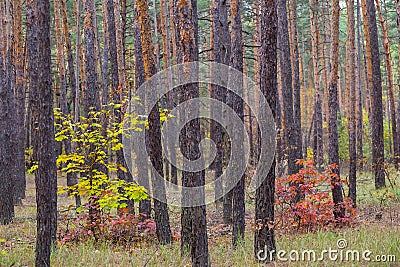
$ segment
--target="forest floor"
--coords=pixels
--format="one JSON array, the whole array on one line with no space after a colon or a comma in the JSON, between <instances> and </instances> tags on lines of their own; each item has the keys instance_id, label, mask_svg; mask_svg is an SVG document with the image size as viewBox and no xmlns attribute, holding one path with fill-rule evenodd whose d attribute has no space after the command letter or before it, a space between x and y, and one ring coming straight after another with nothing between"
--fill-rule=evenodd
<instances>
[{"instance_id":1,"label":"forest floor","mask_svg":"<svg viewBox=\"0 0 400 267\"><path fill-rule=\"evenodd\" d=\"M280 266L400 266L400 201L389 201L374 197L369 193L372 188L373 182L368 173L359 179L359 187L358 222L351 227L345 227L328 230L324 229L310 233L286 233L277 229L275 236L277 249L285 252L275 265ZM181 257L179 242L164 246L160 246L152 243L128 249L104 244L95 244L91 242L61 245L52 255L52 266L182 266L191 266L190 257ZM28 176L27 198L23 202L23 206L16 207L16 217L13 224L6 226L0 226L0 266L34 266L34 253L36 226L35 217L36 212L34 180L32 176ZM250 201L247 205L246 221L248 230L242 244L234 251L231 246L231 229L222 223L222 216L221 209L212 204L207 207L210 260L212 266L263 266L254 260L253 243L253 234L251 230L251 223L253 219L254 206ZM170 211L171 227L179 231L179 209L172 208ZM64 205L72 200L60 195L59 205ZM314 260L307 261L310 251L316 255ZM329 250L338 250L336 261L334 253L329 257ZM344 248L338 249L339 240L346 242ZM357 251L360 259L352 258L352 251ZM296 258L297 252L299 261L284 261L284 259ZM369 262L363 259L363 255L372 260Z\"/></svg>"}]
</instances>

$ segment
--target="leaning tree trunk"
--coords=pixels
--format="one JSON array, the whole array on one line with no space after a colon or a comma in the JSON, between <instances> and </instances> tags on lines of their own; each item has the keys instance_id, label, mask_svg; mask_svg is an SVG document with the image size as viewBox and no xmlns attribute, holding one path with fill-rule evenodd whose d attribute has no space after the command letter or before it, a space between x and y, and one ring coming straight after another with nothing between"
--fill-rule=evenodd
<instances>
[{"instance_id":1,"label":"leaning tree trunk","mask_svg":"<svg viewBox=\"0 0 400 267\"><path fill-rule=\"evenodd\" d=\"M266 99L275 118L276 110L276 102L278 97L277 86L277 24L278 20L277 15L276 0L261 1L260 28L260 53L259 57L260 61L259 70L260 88ZM256 191L255 225L259 226L255 230L254 251L256 259L260 261L259 252L262 251L267 255L275 256L276 249L274 235L274 229L270 225L274 220L274 210L275 172L276 162L274 160L267 175Z\"/></svg>"},{"instance_id":2,"label":"leaning tree trunk","mask_svg":"<svg viewBox=\"0 0 400 267\"><path fill-rule=\"evenodd\" d=\"M378 36L378 32L376 20L376 14L375 5L373 0L362 0L362 4L364 17L364 28L366 43L367 66L371 97L371 128L372 150L372 161L375 178L375 186L377 189L385 187L384 153L383 126L383 115L382 92L382 82L380 66L380 58Z\"/></svg>"}]
</instances>

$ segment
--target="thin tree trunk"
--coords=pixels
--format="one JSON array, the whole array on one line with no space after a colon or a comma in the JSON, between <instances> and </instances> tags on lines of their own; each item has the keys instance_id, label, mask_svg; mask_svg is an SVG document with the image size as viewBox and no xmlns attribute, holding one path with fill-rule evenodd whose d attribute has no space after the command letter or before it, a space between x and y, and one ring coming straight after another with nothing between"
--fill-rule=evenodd
<instances>
[{"instance_id":1,"label":"thin tree trunk","mask_svg":"<svg viewBox=\"0 0 400 267\"><path fill-rule=\"evenodd\" d=\"M242 8L240 0L232 0L230 8L232 33L231 36L231 66L242 73L243 71L243 48L242 25ZM244 173L233 190L233 219L232 242L234 247L236 247L239 241L244 238L245 230L245 177ZM243 99L231 92L228 92L227 103L229 105L229 99L232 99L232 108L241 119L244 126L244 106ZM239 144L239 151L243 151L244 134L245 128L233 129L234 135L232 139ZM238 88L243 90L243 80L239 80L237 86ZM240 173L240 163L233 168L239 168L235 173ZM242 90L241 95L245 94ZM241 163L245 166L244 162Z\"/></svg>"},{"instance_id":2,"label":"thin tree trunk","mask_svg":"<svg viewBox=\"0 0 400 267\"><path fill-rule=\"evenodd\" d=\"M361 9L360 2L361 1L357 0L357 62L356 66L357 72L357 81L358 99L357 122L357 138L356 136L357 144L357 148L358 164L361 169L363 168L363 127L364 129L363 120L363 100L362 87L363 89L362 82L362 63L361 59L362 55L361 46L361 35L360 31L361 27Z\"/></svg>"},{"instance_id":3,"label":"thin tree trunk","mask_svg":"<svg viewBox=\"0 0 400 267\"><path fill-rule=\"evenodd\" d=\"M396 3L396 19L398 30L398 44L400 47L400 0L397 0ZM400 128L400 93L399 92L398 97L397 116L398 114L397 120L397 124ZM400 91L400 56L399 54L398 65L398 91ZM398 132L398 150L400 153L400 129ZM399 160L400 162L400 159L398 159Z\"/></svg>"},{"instance_id":4,"label":"thin tree trunk","mask_svg":"<svg viewBox=\"0 0 400 267\"><path fill-rule=\"evenodd\" d=\"M383 17L380 5L380 0L375 1L378 13L382 31L383 39L383 47L384 51L386 68L387 72L389 100L390 120L392 125L392 129L393 151L393 160L396 166L399 164L399 159L400 155L397 128L395 99L394 90L394 86L392 64L391 50L388 29L387 21Z\"/></svg>"},{"instance_id":5,"label":"thin tree trunk","mask_svg":"<svg viewBox=\"0 0 400 267\"><path fill-rule=\"evenodd\" d=\"M160 26L162 41L162 47L163 69L166 70L170 65L170 43L168 23L168 9L166 0L160 0ZM168 147L164 147L165 156L164 159L165 172L166 180L170 182L170 164L168 160L169 152L170 145L166 146ZM168 89L167 89L165 105L165 109L172 109L169 105L169 100L170 102L169 96ZM166 81L166 88L170 87L170 77L167 77ZM170 141L167 136L163 136L166 138L166 144L170 144ZM169 123L168 121L165 123ZM156 20L156 15L155 18Z\"/></svg>"},{"instance_id":6,"label":"thin tree trunk","mask_svg":"<svg viewBox=\"0 0 400 267\"><path fill-rule=\"evenodd\" d=\"M356 79L356 70L355 59L356 55L355 40L355 28L354 5L354 0L347 0L346 4L347 4L348 17L347 28L347 36L348 34L347 44L346 48L348 57L346 61L348 66L346 73L346 75L348 82L347 84L349 92L348 99L349 106L348 115L349 119L348 123L349 139L349 156L350 160L349 165L349 197L353 200L353 204L356 205L356 187L357 165L357 143L356 128L357 124L356 117L356 104L357 100Z\"/></svg>"},{"instance_id":7,"label":"thin tree trunk","mask_svg":"<svg viewBox=\"0 0 400 267\"><path fill-rule=\"evenodd\" d=\"M219 47L218 52L214 50L214 56L220 57L218 62L226 65L230 65L231 49L231 41L228 18L228 9L229 7L227 1L219 0L218 3L219 31L218 35L219 39L218 43ZM233 189L228 192L224 192L223 203L223 217L224 223L228 224L232 223L233 216L232 212L233 196ZM225 146L218 152L221 153L222 151L222 163L221 167L227 164L225 159L231 156L226 154L230 151L229 147L229 143L227 140L227 136L222 133L223 129L217 125L216 129L219 133L216 134L221 134L221 137L217 137L217 142L219 142L218 138L222 138L222 146ZM217 95L216 99L223 103L225 103L227 96L227 90L222 87L217 87L216 94ZM222 175L222 171L218 166L216 173ZM228 183L228 181L224 181L225 183L225 188ZM214 38L216 37L216 33L214 33Z\"/></svg>"},{"instance_id":8,"label":"thin tree trunk","mask_svg":"<svg viewBox=\"0 0 400 267\"><path fill-rule=\"evenodd\" d=\"M76 55L76 61L75 82L76 86L75 97L73 101L74 103L74 116L75 122L79 122L80 108L80 93L83 88L81 84L80 73L81 75L81 62L80 57L82 48L81 37L81 20L80 16L81 12L81 0L78 0L74 2L74 10L76 22Z\"/></svg>"},{"instance_id":9,"label":"thin tree trunk","mask_svg":"<svg viewBox=\"0 0 400 267\"><path fill-rule=\"evenodd\" d=\"M61 112L66 115L70 113L68 106L67 91L67 84L66 73L65 60L64 45L66 42L64 38L63 29L62 21L60 12L62 13L65 7L65 3L60 5L59 0L54 0L54 7L56 34L57 58L57 62L59 74L60 84L60 92L61 98L60 102ZM67 186L74 186L77 182L76 174L72 173L67 173ZM64 148L67 155L71 153L72 149L71 145L71 141L67 139L63 141ZM80 200L78 195L75 196L77 206L80 205Z\"/></svg>"},{"instance_id":10,"label":"thin tree trunk","mask_svg":"<svg viewBox=\"0 0 400 267\"><path fill-rule=\"evenodd\" d=\"M103 42L103 48L102 63L101 67L103 76L102 83L101 101L102 107L105 107L109 102L109 91L108 87L109 81L109 46L108 21L108 17L107 0L102 0L102 20Z\"/></svg>"},{"instance_id":11,"label":"thin tree trunk","mask_svg":"<svg viewBox=\"0 0 400 267\"><path fill-rule=\"evenodd\" d=\"M314 0L310 0L310 15L311 35L312 57L313 65L314 87L314 111L315 115L314 128L314 144L313 146L315 158L315 162L318 167L321 167L323 163L323 145L322 116L322 104L320 84L319 59L318 61L319 50L318 46L319 42L318 12L318 3Z\"/></svg>"},{"instance_id":12,"label":"thin tree trunk","mask_svg":"<svg viewBox=\"0 0 400 267\"><path fill-rule=\"evenodd\" d=\"M123 40L120 9L120 5L118 0L108 0L108 16L110 44L111 67L112 77L112 91L111 93L113 102L118 105L122 105L127 90L126 83L125 64L123 52L124 51L122 39ZM123 167L126 170L119 169L117 172L118 178L129 182L133 182L133 177L128 169L124 154L123 148L116 152L116 163ZM121 123L122 121L123 112L121 106L113 109L115 122ZM134 201L128 201L128 208L130 213L134 213ZM122 137L121 134L118 138L120 143L122 143Z\"/></svg>"},{"instance_id":13,"label":"thin tree trunk","mask_svg":"<svg viewBox=\"0 0 400 267\"><path fill-rule=\"evenodd\" d=\"M300 63L301 61L299 53L298 42L297 19L296 8L297 4L296 0L290 0L290 18L292 19L291 26L292 51L293 79L293 134L296 140L295 141L296 146L294 150L295 155L295 159L299 159L303 158L302 130L301 113L301 96L302 92L301 88L300 69Z\"/></svg>"},{"instance_id":14,"label":"thin tree trunk","mask_svg":"<svg viewBox=\"0 0 400 267\"><path fill-rule=\"evenodd\" d=\"M21 0L14 0L13 3L13 43L12 41L13 51L15 78L14 86L15 116L15 123L16 127L15 138L16 142L15 147L15 170L16 180L14 186L14 204L22 204L21 199L25 198L26 183L24 150L25 142L25 133L24 131L25 127L24 123L25 111L25 98L24 59L23 35L22 32L22 11Z\"/></svg>"}]
</instances>

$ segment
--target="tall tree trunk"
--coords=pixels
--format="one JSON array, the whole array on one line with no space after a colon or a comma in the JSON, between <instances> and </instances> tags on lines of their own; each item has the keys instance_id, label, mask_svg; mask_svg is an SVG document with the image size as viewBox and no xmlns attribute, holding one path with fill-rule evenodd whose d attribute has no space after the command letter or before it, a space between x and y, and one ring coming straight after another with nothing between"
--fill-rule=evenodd
<instances>
[{"instance_id":1,"label":"tall tree trunk","mask_svg":"<svg viewBox=\"0 0 400 267\"><path fill-rule=\"evenodd\" d=\"M398 30L398 45L400 48L400 0L397 0L396 3L396 19ZM400 93L399 92L398 97L397 116L398 114L397 120L397 124L400 128ZM398 65L398 85L400 91L400 56L399 54ZM400 153L400 129L398 132L398 137L399 145L398 150ZM400 162L400 159L398 159L399 160Z\"/></svg>"},{"instance_id":2,"label":"tall tree trunk","mask_svg":"<svg viewBox=\"0 0 400 267\"><path fill-rule=\"evenodd\" d=\"M343 200L342 187L340 181L339 149L338 136L338 110L339 112L338 103L338 70L339 48L339 27L340 9L339 0L333 0L332 5L333 11L332 11L331 34L331 40L332 42L330 55L331 69L329 87L329 122L328 126L329 132L329 164L335 164L338 166L333 170L336 177L331 177L332 181L332 195L336 208L334 212L336 218L340 218L344 216L343 211L338 206Z\"/></svg>"},{"instance_id":3,"label":"tall tree trunk","mask_svg":"<svg viewBox=\"0 0 400 267\"><path fill-rule=\"evenodd\" d=\"M368 78L370 86L371 100L371 127L372 149L372 161L375 177L375 186L377 189L385 187L384 155L383 124L382 86L382 82L380 66L378 34L375 5L373 0L362 0L362 4L364 16L364 28L366 43Z\"/></svg>"},{"instance_id":4,"label":"tall tree trunk","mask_svg":"<svg viewBox=\"0 0 400 267\"><path fill-rule=\"evenodd\" d=\"M109 46L110 46L109 42L108 23L108 15L107 0L102 0L102 21L103 43L103 48L102 63L101 67L103 75L102 84L101 101L102 107L105 107L109 102L109 90L108 86L109 82Z\"/></svg>"},{"instance_id":5,"label":"tall tree trunk","mask_svg":"<svg viewBox=\"0 0 400 267\"><path fill-rule=\"evenodd\" d=\"M243 73L243 48L242 25L242 8L240 0L232 0L230 8L232 33L231 36L231 67ZM233 246L236 247L239 241L244 238L245 228L245 177L244 173L233 190L233 227L232 238ZM230 91L228 91L227 100L227 104L232 106L233 109L243 122L244 126L244 104L242 98ZM239 144L238 151L243 151L244 134L245 128L234 129L234 135L232 139ZM238 88L243 90L243 80L239 80L237 86ZM240 163L236 166L239 170L234 173L240 173ZM241 95L245 94L242 90ZM244 161L242 166L245 166Z\"/></svg>"},{"instance_id":6,"label":"tall tree trunk","mask_svg":"<svg viewBox=\"0 0 400 267\"><path fill-rule=\"evenodd\" d=\"M171 38L171 43L170 47L171 55L171 64L173 65L177 63L178 62L177 47L177 43L176 38L177 34L177 30L176 26L174 22L174 7L173 0L168 1L169 5L169 9L168 7L169 15L169 19ZM178 184L178 182L177 167L173 164L171 164L171 182L175 184ZM174 102L177 97L173 91L170 91L167 96L168 102L167 102L169 110L173 108ZM171 159L172 162L176 162L176 152L175 148L171 145L168 146Z\"/></svg>"},{"instance_id":7,"label":"tall tree trunk","mask_svg":"<svg viewBox=\"0 0 400 267\"><path fill-rule=\"evenodd\" d=\"M143 59L142 52L141 35L140 28L137 17L138 16L136 6L134 6L134 24L133 28L134 36L135 58L135 85L136 91L145 81L145 75ZM147 156L145 152L145 144L138 143L135 147L136 161L138 177L138 183L144 187L148 191L150 190L150 186L148 169L148 165ZM151 200L142 200L139 204L139 213L145 217L149 217L151 212ZM142 105L137 105L137 114L143 114L145 113L144 109ZM142 125L138 126L145 132L145 127ZM142 98L140 101L144 104L146 100Z\"/></svg>"},{"instance_id":8,"label":"tall tree trunk","mask_svg":"<svg viewBox=\"0 0 400 267\"><path fill-rule=\"evenodd\" d=\"M34 158L39 166L35 172L37 213L37 228L36 251L36 266L50 266L50 258L51 248L55 245L57 225L57 188L56 161L54 151L54 129L53 106L53 94L51 72L51 53L50 30L50 4L48 0L27 1L27 38L30 86L31 85L30 96L33 118L33 144Z\"/></svg>"},{"instance_id":9,"label":"tall tree trunk","mask_svg":"<svg viewBox=\"0 0 400 267\"><path fill-rule=\"evenodd\" d=\"M110 56L112 80L112 88L111 93L113 102L116 104L122 105L123 100L127 90L126 83L125 65L123 53L122 32L120 9L120 4L118 0L108 0L107 6L108 20L108 28L110 52ZM118 178L130 182L134 181L132 175L128 169L124 154L123 148L120 150L116 151L116 163L123 167L126 170L119 169L117 172ZM122 111L121 106L113 109L115 122L120 123L122 122ZM128 208L131 214L134 212L134 201L128 201ZM120 143L122 143L122 135L118 137Z\"/></svg>"},{"instance_id":10,"label":"tall tree trunk","mask_svg":"<svg viewBox=\"0 0 400 267\"><path fill-rule=\"evenodd\" d=\"M293 133L295 140L296 146L294 150L295 155L295 159L299 159L303 158L302 130L301 113L301 92L300 65L301 60L300 58L298 44L297 18L296 9L297 4L296 0L290 0L290 8L291 28L291 34L292 44L291 48L293 72Z\"/></svg>"},{"instance_id":11,"label":"tall tree trunk","mask_svg":"<svg viewBox=\"0 0 400 267\"><path fill-rule=\"evenodd\" d=\"M357 0L357 62L356 66L357 72L357 85L358 97L357 120L357 138L356 136L357 144L357 148L358 164L360 168L363 168L363 127L364 129L363 120L363 98L362 87L363 89L362 80L362 61L361 38L361 34L360 30L362 26L361 25L361 9L360 2L361 1Z\"/></svg>"},{"instance_id":12,"label":"tall tree trunk","mask_svg":"<svg viewBox=\"0 0 400 267\"><path fill-rule=\"evenodd\" d=\"M138 21L140 26L141 36L142 53L144 65L145 79L148 80L156 73L156 65L151 30L149 10L147 2L143 0L137 0L136 4L138 15ZM171 243L171 234L167 204L165 193L165 184L157 179L157 174L151 173L153 190L157 191L163 200L154 199L155 219L157 227L157 233L158 239L161 244ZM161 135L160 114L158 108L153 108L148 117L149 126L149 130L148 134L149 140L150 160L156 172L164 177L161 140Z\"/></svg>"},{"instance_id":13,"label":"tall tree trunk","mask_svg":"<svg viewBox=\"0 0 400 267\"><path fill-rule=\"evenodd\" d=\"M219 46L218 54L219 58L219 62L226 65L230 65L231 49L231 41L228 18L228 10L229 6L227 1L220 0L218 1L219 33L218 32L219 38L218 44ZM228 192L224 192L223 205L223 219L225 224L231 224L233 216L232 212L233 196L233 189ZM217 126L216 131L220 132L216 134L221 134L223 150L222 148L219 152L220 154L222 151L222 166L226 165L225 159L230 157L226 154L229 152L227 137L226 135L222 133L222 128ZM225 103L227 96L227 90L222 87L217 87L216 99L224 103ZM220 172L219 166L215 175ZM225 186L229 182L225 181ZM214 52L214 56L217 54ZM219 142L218 138L216 142ZM222 169L221 172L222 175Z\"/></svg>"},{"instance_id":14,"label":"tall tree trunk","mask_svg":"<svg viewBox=\"0 0 400 267\"><path fill-rule=\"evenodd\" d=\"M400 52L400 0L397 0L396 3L396 18L397 26L398 44L398 49ZM400 128L400 92L397 97L398 97L397 110L397 124ZM400 55L399 53L398 68L398 76L397 81L399 89L400 91ZM400 153L400 130L398 131L397 132L397 138L399 145L397 149ZM397 160L400 161L400 158Z\"/></svg>"},{"instance_id":15,"label":"tall tree trunk","mask_svg":"<svg viewBox=\"0 0 400 267\"><path fill-rule=\"evenodd\" d=\"M293 101L292 68L290 58L290 43L289 36L287 15L286 0L278 0L277 3L278 27L278 35L279 53L282 93L282 109L284 125L284 132L286 147L285 155L287 155L288 163L288 175L290 175L298 172L300 166L296 164L296 148L297 150L296 138L294 134Z\"/></svg>"},{"instance_id":16,"label":"tall tree trunk","mask_svg":"<svg viewBox=\"0 0 400 267\"><path fill-rule=\"evenodd\" d=\"M216 182L215 195L218 202L222 200L217 198L223 194L223 187L221 179L217 179L223 174L223 157L224 153L223 140L223 130L220 124L211 119L210 126L210 137L214 140L216 147L216 154L212 168L213 168L214 172L214 178ZM221 56L222 43L221 42L221 31L220 18L221 0L214 0L212 3L212 31L209 36L212 36L211 45L212 50L211 52L212 56L212 60L216 63L222 63ZM210 96L218 101L223 103L225 100L224 89L220 86L210 84ZM213 106L211 112L214 114L222 114L222 108L219 104L215 106ZM224 223L230 223L231 215L229 211L224 216ZM215 73L211 75L215 75L216 70L212 70Z\"/></svg>"},{"instance_id":17,"label":"tall tree trunk","mask_svg":"<svg viewBox=\"0 0 400 267\"><path fill-rule=\"evenodd\" d=\"M95 37L95 27L94 22L95 10L95 4L94 0L84 0L84 4L85 20L84 25L85 47L85 69L86 77L85 81L84 102L84 110L85 116L88 116L89 111L93 108L95 112L100 110L99 86L97 74L96 70L96 66Z\"/></svg>"},{"instance_id":18,"label":"tall tree trunk","mask_svg":"<svg viewBox=\"0 0 400 267\"><path fill-rule=\"evenodd\" d=\"M277 88L277 25L278 21L277 14L277 2L274 0L269 0L265 1L261 1L260 26L260 65L260 71L259 75L260 81L260 88L266 99L275 117L276 112L276 101L278 97ZM276 163L274 160L267 176L256 191L255 220L255 225L259 226L255 230L254 251L257 260L260 260L259 255L262 250L267 257L268 261L270 255L274 258L276 249L274 235L274 229L268 226L274 221L274 211L275 171Z\"/></svg>"},{"instance_id":19,"label":"tall tree trunk","mask_svg":"<svg viewBox=\"0 0 400 267\"><path fill-rule=\"evenodd\" d=\"M393 160L396 166L399 164L400 151L399 150L399 144L397 128L395 99L394 90L394 86L392 64L391 50L388 29L387 21L383 17L380 5L380 0L375 1L378 13L382 31L383 39L383 47L384 51L386 68L387 72L387 77L389 98L390 120L392 124L392 128L393 150Z\"/></svg>"},{"instance_id":20,"label":"tall tree trunk","mask_svg":"<svg viewBox=\"0 0 400 267\"><path fill-rule=\"evenodd\" d=\"M65 61L64 44L66 44L65 35L63 32L63 26L60 12L63 13L65 6L65 2L60 4L59 0L54 0L54 10L56 33L57 58L58 72L59 70L60 88L61 100L60 102L61 112L65 114L71 114L68 107L67 90L67 85L66 72ZM67 173L67 185L72 186L77 183L77 179L76 174L72 173ZM72 151L71 141L67 139L63 141L64 148L67 155L71 153ZM76 206L80 205L80 199L79 195L75 195ZM69 35L68 40L69 42Z\"/></svg>"},{"instance_id":21,"label":"tall tree trunk","mask_svg":"<svg viewBox=\"0 0 400 267\"><path fill-rule=\"evenodd\" d=\"M349 197L353 200L354 206L356 203L356 186L357 164L357 143L356 128L357 124L356 117L356 104L357 100L356 79L356 70L355 59L356 55L355 40L355 28L354 5L354 0L347 0L346 4L347 4L348 21L347 22L347 34L348 36L346 49L348 58L346 60L348 68L346 72L347 84L349 92L348 98L349 108L348 113L349 121L348 119L349 142L349 155L350 159L349 166Z\"/></svg>"},{"instance_id":22,"label":"tall tree trunk","mask_svg":"<svg viewBox=\"0 0 400 267\"><path fill-rule=\"evenodd\" d=\"M24 145L25 145L24 119L25 115L25 93L24 64L24 52L22 26L22 11L21 0L14 0L13 3L13 43L12 41L13 49L14 66L15 76L14 86L15 116L15 123L16 127L15 138L16 142L15 147L15 170L16 180L14 186L14 204L21 204L21 199L25 198L26 183L25 170Z\"/></svg>"},{"instance_id":23,"label":"tall tree trunk","mask_svg":"<svg viewBox=\"0 0 400 267\"><path fill-rule=\"evenodd\" d=\"M76 54L75 52L76 60L75 82L76 86L75 97L73 101L74 103L74 116L75 122L79 121L80 111L80 94L83 88L81 84L81 76L80 78L81 70L81 52L82 48L81 37L81 16L80 18L81 10L81 0L78 0L74 2L74 10L76 22Z\"/></svg>"},{"instance_id":24,"label":"tall tree trunk","mask_svg":"<svg viewBox=\"0 0 400 267\"><path fill-rule=\"evenodd\" d=\"M72 50L71 42L71 38L68 27L68 16L66 4L66 0L61 0L61 8L63 31L66 48L66 53L68 65L69 79L69 84L71 91L71 108L67 108L73 116L77 121L77 114L79 113L78 108L79 102L77 101L79 92L78 93L77 81L79 85L79 77L76 77L75 73L74 64L74 60ZM75 186L78 182L78 175L75 173L67 173L67 186ZM81 204L81 199L78 193L75 197L75 203L78 208ZM71 151L76 148L76 144L72 143L71 146ZM77 43L77 47L79 46Z\"/></svg>"},{"instance_id":25,"label":"tall tree trunk","mask_svg":"<svg viewBox=\"0 0 400 267\"><path fill-rule=\"evenodd\" d=\"M168 21L168 8L166 0L160 0L160 26L162 41L162 47L163 69L166 70L170 65L170 43ZM168 160L169 152L170 145L166 146L168 147L164 147L164 151L165 155L164 159L165 173L166 180L170 181L170 164ZM165 106L164 108L169 109L173 108L169 105L170 98L169 100L170 95L167 88ZM170 84L170 77L167 77L166 81L166 87L169 88ZM166 138L166 144L170 144L170 141L167 136L163 136Z\"/></svg>"},{"instance_id":26,"label":"tall tree trunk","mask_svg":"<svg viewBox=\"0 0 400 267\"><path fill-rule=\"evenodd\" d=\"M11 65L11 50L9 37L7 31L8 26L6 20L2 20L0 23L0 85L0 224L7 224L11 223L14 217L13 186L14 165L15 165L13 154L13 145L10 141L14 132L14 128L9 126L13 125L14 104L13 94L10 77L9 76ZM0 3L0 16L5 17L6 8L2 0Z\"/></svg>"},{"instance_id":27,"label":"tall tree trunk","mask_svg":"<svg viewBox=\"0 0 400 267\"><path fill-rule=\"evenodd\" d=\"M191 250L192 262L192 266L209 266L209 261L208 244L206 223L206 205L191 207L182 207L181 221L182 227L182 237L181 241L182 251L188 248ZM176 39L177 43L178 63L186 63L198 60L198 44L197 13L197 0L184 0L178 2L174 1L175 24L178 29ZM190 160L196 160L200 155L199 145L201 137L200 132L200 120L196 118L187 123L182 132L182 136L180 144L183 155ZM191 172L184 170L182 176L182 203L187 203L188 196L185 192L185 187L204 187L200 189L196 198L200 199L204 199L205 171ZM197 83L183 85L181 88L180 102L184 102L199 97L199 87ZM183 111L180 115L186 118L189 114ZM197 110L191 110L197 114Z\"/></svg>"},{"instance_id":28,"label":"tall tree trunk","mask_svg":"<svg viewBox=\"0 0 400 267\"><path fill-rule=\"evenodd\" d=\"M310 15L311 35L312 57L313 65L314 87L314 96L315 94L314 103L314 120L314 144L313 146L315 158L315 162L318 167L321 167L324 161L323 156L323 149L322 112L322 99L320 85L319 62L318 58L319 52L318 44L319 46L319 38L318 15L318 3L314 0L310 0Z\"/></svg>"}]
</instances>

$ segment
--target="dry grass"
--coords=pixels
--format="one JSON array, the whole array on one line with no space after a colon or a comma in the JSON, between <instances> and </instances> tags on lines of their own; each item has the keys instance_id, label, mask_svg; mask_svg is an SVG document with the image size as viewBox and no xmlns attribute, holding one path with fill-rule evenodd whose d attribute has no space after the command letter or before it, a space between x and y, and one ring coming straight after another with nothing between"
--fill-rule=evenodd
<instances>
[{"instance_id":1,"label":"dry grass","mask_svg":"<svg viewBox=\"0 0 400 267\"><path fill-rule=\"evenodd\" d=\"M298 250L300 254L304 250L315 250L317 258L324 249L337 249L336 241L342 238L346 240L348 245L345 249L364 251L368 250L372 251L372 259L377 255L395 255L397 261L389 263L355 262L337 262L329 261L326 254L325 261L311 262L278 262L277 266L400 266L400 204L392 204L384 210L384 215L381 221L375 221L375 211L380 210L377 206L369 202L360 206L362 216L359 224L353 228L340 229L304 234L287 234L276 232L277 250L284 250L288 253L292 250ZM52 255L52 266L191 266L189 257L181 257L179 243L166 246L160 246L152 244L142 247L125 249L87 242L82 244L64 245L58 248ZM0 226L0 266L34 266L34 252L36 227L35 216L36 211L34 193L33 178L29 177L27 196L23 207L16 207L16 218L13 224L6 226ZM209 205L208 209L210 258L212 266L261 266L253 258L253 237L251 231L247 232L242 245L235 250L231 249L229 228L221 226L221 215L213 205ZM172 226L179 227L179 210L171 210ZM59 204L64 205L72 201L64 197L60 197ZM247 216L249 221L253 218L250 212ZM250 203L248 210L254 210Z\"/></svg>"}]
</instances>

